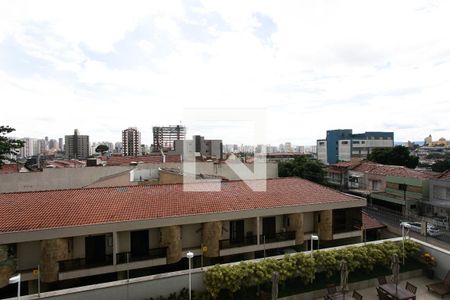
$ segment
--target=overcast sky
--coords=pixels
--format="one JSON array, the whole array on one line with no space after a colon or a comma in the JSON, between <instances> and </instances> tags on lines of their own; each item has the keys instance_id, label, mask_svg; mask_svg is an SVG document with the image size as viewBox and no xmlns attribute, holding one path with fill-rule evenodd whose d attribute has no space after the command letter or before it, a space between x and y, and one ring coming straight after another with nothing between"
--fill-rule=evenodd
<instances>
[{"instance_id":1,"label":"overcast sky","mask_svg":"<svg viewBox=\"0 0 450 300\"><path fill-rule=\"evenodd\" d=\"M188 135L199 133L208 138L221 138L226 143L247 143L254 132L253 120L229 121L234 112L257 108L266 114L267 142L275 145L289 141L298 145L315 144L316 139L325 137L326 129L353 128L354 132L375 131L394 131L396 141L421 140L426 136L450 138L450 1L316 1L121 1L117 5L110 1L13 1L0 1L0 99L2 110L0 125L9 125L17 129L16 137L58 138L78 128L82 134L89 134L92 141L119 141L122 129L135 125L141 130L143 143L151 144L151 128L156 125L183 124L188 126ZM186 117L186 110L217 109L217 120L191 122Z\"/></svg>"}]
</instances>

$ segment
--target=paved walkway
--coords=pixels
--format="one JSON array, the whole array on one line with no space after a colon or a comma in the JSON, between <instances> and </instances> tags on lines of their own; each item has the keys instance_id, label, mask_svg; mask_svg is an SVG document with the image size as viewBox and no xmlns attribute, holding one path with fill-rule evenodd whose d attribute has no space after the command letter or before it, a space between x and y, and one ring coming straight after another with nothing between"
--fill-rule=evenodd
<instances>
[{"instance_id":1,"label":"paved walkway","mask_svg":"<svg viewBox=\"0 0 450 300\"><path fill-rule=\"evenodd\" d=\"M439 280L431 280L425 277L418 277L414 278L411 278L407 280L408 281L417 287L416 300L438 300L442 298L435 294L428 292L426 285L430 283L438 281ZM363 300L378 300L377 292L375 287L371 287L373 288L369 288L358 290L358 292L363 296ZM405 287L406 283L406 280L400 282L399 285ZM450 294L444 298L445 299L450 299ZM317 300L323 300L323 298L317 298Z\"/></svg>"}]
</instances>

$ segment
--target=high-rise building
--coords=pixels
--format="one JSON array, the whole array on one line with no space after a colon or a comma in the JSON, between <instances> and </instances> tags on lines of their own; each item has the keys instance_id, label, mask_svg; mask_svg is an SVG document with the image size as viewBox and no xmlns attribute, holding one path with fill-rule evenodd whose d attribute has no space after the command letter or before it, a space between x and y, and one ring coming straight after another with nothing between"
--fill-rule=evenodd
<instances>
[{"instance_id":1,"label":"high-rise building","mask_svg":"<svg viewBox=\"0 0 450 300\"><path fill-rule=\"evenodd\" d=\"M58 144L56 140L54 139L50 139L48 143L48 147L50 151L52 149L56 149L58 148Z\"/></svg>"},{"instance_id":2,"label":"high-rise building","mask_svg":"<svg viewBox=\"0 0 450 300\"><path fill-rule=\"evenodd\" d=\"M25 158L40 154L39 153L39 146L38 139L32 138L22 138L24 139L20 139L26 144L23 145L25 146L20 149L20 157Z\"/></svg>"},{"instance_id":3,"label":"high-rise building","mask_svg":"<svg viewBox=\"0 0 450 300\"><path fill-rule=\"evenodd\" d=\"M394 132L367 132L359 134L353 134L351 129L336 130L328 130L326 139L317 140L317 158L324 163L333 164L337 163L339 161L348 161L354 158L367 158L367 155L371 153L374 148L388 148L394 146Z\"/></svg>"},{"instance_id":4,"label":"high-rise building","mask_svg":"<svg viewBox=\"0 0 450 300\"><path fill-rule=\"evenodd\" d=\"M169 152L169 154L175 154L184 155L200 156L207 159L223 159L223 147L222 140L208 140L203 138L205 137L198 135L194 135L192 140L178 140L174 141L175 147L173 151Z\"/></svg>"},{"instance_id":5,"label":"high-rise building","mask_svg":"<svg viewBox=\"0 0 450 300\"><path fill-rule=\"evenodd\" d=\"M175 149L174 141L179 140L184 140L186 133L186 127L179 125L174 126L162 127L153 127L153 144L152 146L153 152L159 152L160 150L167 151L171 151Z\"/></svg>"},{"instance_id":6,"label":"high-rise building","mask_svg":"<svg viewBox=\"0 0 450 300\"><path fill-rule=\"evenodd\" d=\"M73 159L87 159L89 156L89 135L80 135L78 129L75 129L73 135L65 135L65 154L66 158Z\"/></svg>"},{"instance_id":7,"label":"high-rise building","mask_svg":"<svg viewBox=\"0 0 450 300\"><path fill-rule=\"evenodd\" d=\"M63 143L63 138L59 138L58 141L59 150L62 151L64 150Z\"/></svg>"},{"instance_id":8,"label":"high-rise building","mask_svg":"<svg viewBox=\"0 0 450 300\"><path fill-rule=\"evenodd\" d=\"M138 156L142 155L141 146L141 134L136 127L130 127L122 131L122 135L123 155L126 156Z\"/></svg>"}]
</instances>

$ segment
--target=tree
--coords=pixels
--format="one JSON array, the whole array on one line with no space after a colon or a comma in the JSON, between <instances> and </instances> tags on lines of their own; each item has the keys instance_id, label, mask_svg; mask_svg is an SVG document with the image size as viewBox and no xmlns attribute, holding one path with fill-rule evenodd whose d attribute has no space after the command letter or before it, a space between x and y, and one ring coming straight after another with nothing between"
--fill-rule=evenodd
<instances>
[{"instance_id":1,"label":"tree","mask_svg":"<svg viewBox=\"0 0 450 300\"><path fill-rule=\"evenodd\" d=\"M24 142L19 140L13 139L6 136L6 134L8 134L14 131L15 131L15 129L8 126L0 126L0 168L1 168L3 164L3 160L6 160L14 162L14 160L9 157L7 157L7 154L10 154L16 149L22 148L24 146Z\"/></svg>"},{"instance_id":2,"label":"tree","mask_svg":"<svg viewBox=\"0 0 450 300\"><path fill-rule=\"evenodd\" d=\"M413 169L417 167L419 161L418 157L411 156L408 148L403 146L396 146L392 148L376 148L369 154L367 158L368 160L382 164L391 165L405 166L409 168Z\"/></svg>"},{"instance_id":3,"label":"tree","mask_svg":"<svg viewBox=\"0 0 450 300\"><path fill-rule=\"evenodd\" d=\"M313 160L306 156L298 156L294 160L284 161L280 162L278 166L279 177L287 177L296 176L318 183L325 183L325 176L324 165L320 162L316 160Z\"/></svg>"},{"instance_id":4,"label":"tree","mask_svg":"<svg viewBox=\"0 0 450 300\"><path fill-rule=\"evenodd\" d=\"M446 160L438 161L431 166L432 171L437 172L443 172L447 170L450 170L450 159L444 159Z\"/></svg>"},{"instance_id":5,"label":"tree","mask_svg":"<svg viewBox=\"0 0 450 300\"><path fill-rule=\"evenodd\" d=\"M95 150L97 153L101 153L101 155L105 155L103 154L109 150L109 147L106 145L100 144L102 145L97 146Z\"/></svg>"}]
</instances>

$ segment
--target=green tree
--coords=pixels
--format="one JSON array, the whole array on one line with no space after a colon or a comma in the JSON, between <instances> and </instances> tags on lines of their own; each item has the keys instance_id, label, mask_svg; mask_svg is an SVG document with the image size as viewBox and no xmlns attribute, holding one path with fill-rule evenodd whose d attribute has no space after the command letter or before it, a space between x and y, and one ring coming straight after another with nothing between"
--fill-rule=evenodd
<instances>
[{"instance_id":1,"label":"green tree","mask_svg":"<svg viewBox=\"0 0 450 300\"><path fill-rule=\"evenodd\" d=\"M403 146L396 146L392 148L376 148L369 154L367 158L368 160L382 164L391 165L405 166L413 169L417 167L419 161L418 157L411 156L408 148Z\"/></svg>"},{"instance_id":2,"label":"green tree","mask_svg":"<svg viewBox=\"0 0 450 300\"><path fill-rule=\"evenodd\" d=\"M101 153L101 155L105 155L103 154L109 150L109 147L106 145L100 144L102 145L97 146L95 150L97 153Z\"/></svg>"},{"instance_id":3,"label":"green tree","mask_svg":"<svg viewBox=\"0 0 450 300\"><path fill-rule=\"evenodd\" d=\"M15 131L15 129L8 126L0 126L0 168L1 168L3 164L3 160L6 160L14 162L14 160L9 157L7 157L7 154L10 154L13 150L21 148L24 146L24 142L19 140L13 139L6 136L8 134L14 131Z\"/></svg>"},{"instance_id":4,"label":"green tree","mask_svg":"<svg viewBox=\"0 0 450 300\"><path fill-rule=\"evenodd\" d=\"M437 172L443 172L447 170L450 170L450 159L444 159L446 160L438 161L431 166L432 171Z\"/></svg>"},{"instance_id":5,"label":"green tree","mask_svg":"<svg viewBox=\"0 0 450 300\"><path fill-rule=\"evenodd\" d=\"M278 166L279 177L287 177L296 176L318 183L325 183L325 176L324 165L320 162L316 160L313 160L306 156L298 156L294 160L284 161L280 162Z\"/></svg>"}]
</instances>

